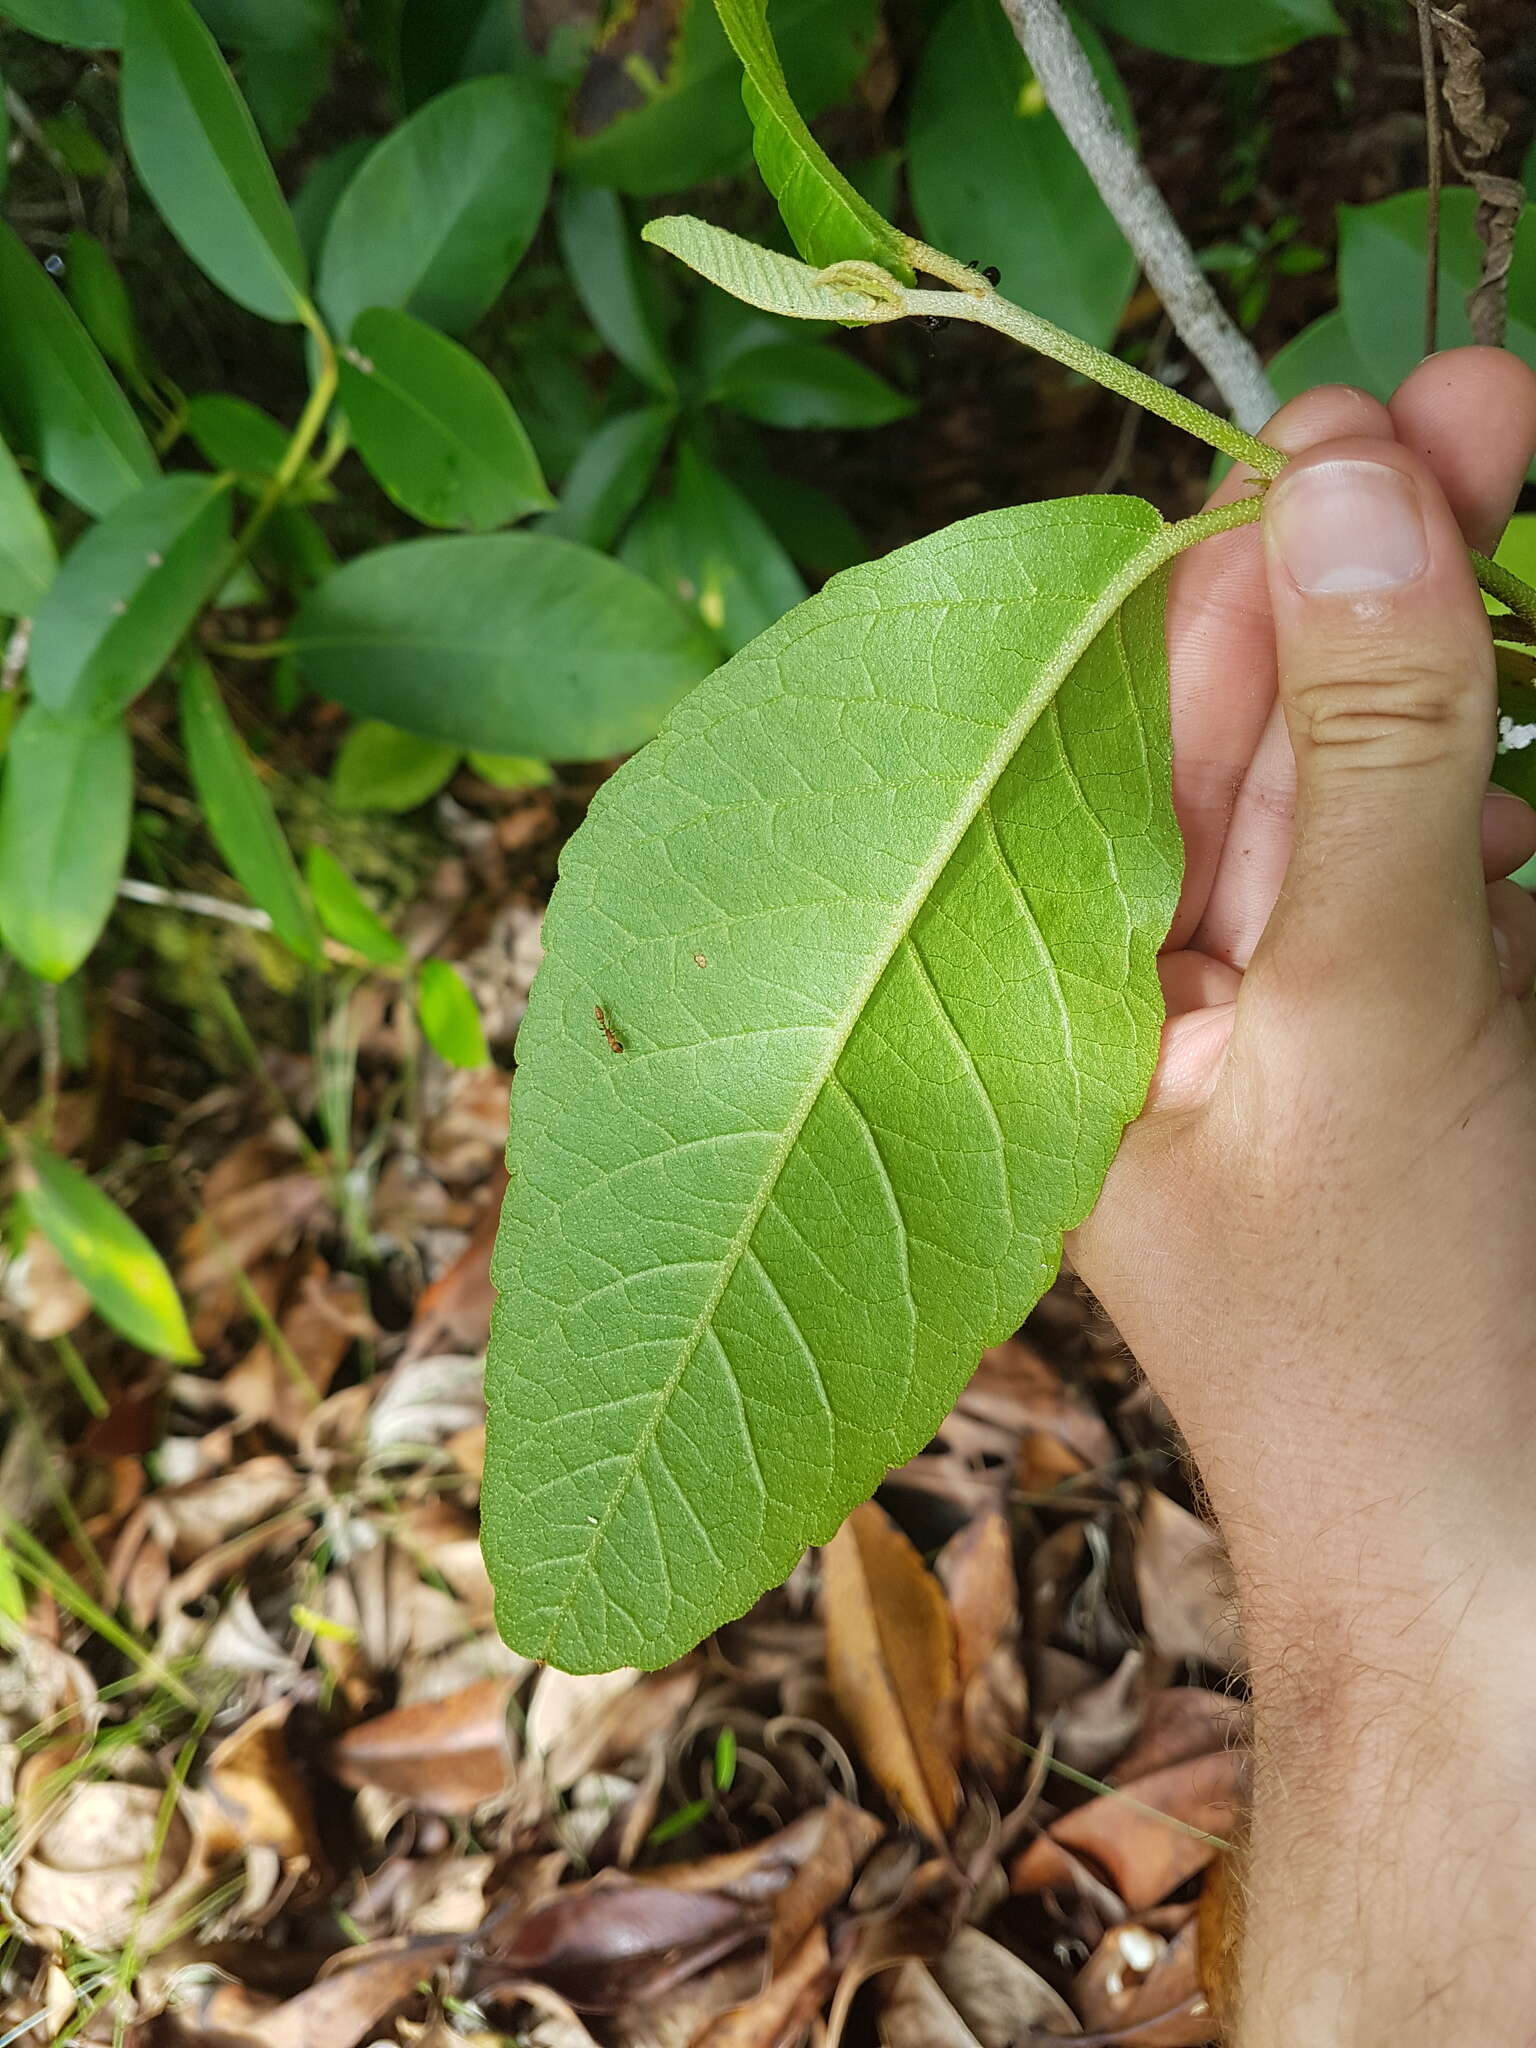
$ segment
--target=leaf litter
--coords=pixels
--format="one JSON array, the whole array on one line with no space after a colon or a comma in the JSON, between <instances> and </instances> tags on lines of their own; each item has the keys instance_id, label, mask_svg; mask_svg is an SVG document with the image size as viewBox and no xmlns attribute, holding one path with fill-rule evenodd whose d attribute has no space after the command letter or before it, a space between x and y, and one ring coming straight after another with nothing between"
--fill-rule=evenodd
<instances>
[{"instance_id":1,"label":"leaf litter","mask_svg":"<svg viewBox=\"0 0 1536 2048\"><path fill-rule=\"evenodd\" d=\"M169 1254L203 1361L191 1368L150 1360L100 1328L39 1240L18 1245L0 1287L28 1405L0 1461L0 1629L0 1797L11 1815L0 1841L0 2039L142 2048L478 2048L1025 2048L1063 2038L1177 2045L1208 2040L1230 1927L1226 1852L1241 1795L1242 1666L1217 1544L1188 1490L1170 1428L1097 1311L1066 1273L1016 1337L988 1352L936 1437L757 1607L667 1670L575 1677L530 1663L500 1642L478 1544L490 1251L502 1189L508 1073L426 1065L406 1102L399 1008L366 983L348 998L350 1121L324 1109L326 1057L284 1053L190 1101L167 1163L146 1176L146 1222ZM424 940L504 992L503 1055L539 948L523 870L508 909L461 914L465 876L422 911ZM93 1105L61 1096L52 1144L85 1161ZM64 1336L101 1394L91 1414L49 1363Z\"/></svg>"}]
</instances>

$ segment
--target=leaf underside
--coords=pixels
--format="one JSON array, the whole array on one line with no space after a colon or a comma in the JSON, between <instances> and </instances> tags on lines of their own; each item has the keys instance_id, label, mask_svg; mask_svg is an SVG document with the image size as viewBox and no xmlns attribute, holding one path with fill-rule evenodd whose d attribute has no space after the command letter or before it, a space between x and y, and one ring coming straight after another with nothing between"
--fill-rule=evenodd
<instances>
[{"instance_id":1,"label":"leaf underside","mask_svg":"<svg viewBox=\"0 0 1536 2048\"><path fill-rule=\"evenodd\" d=\"M649 748L610 779L566 852L547 926L550 951L519 1038L508 1193L493 1274L501 1293L490 1353L486 1547L507 1640L572 1671L663 1664L744 1608L934 1432L986 1344L1013 1330L1055 1273L1063 1231L1085 1215L1150 1078L1162 1013L1154 959L1176 902L1181 854L1171 807L1162 595L1168 528L1140 501L1097 497L988 513L833 580L692 693Z\"/></svg>"}]
</instances>

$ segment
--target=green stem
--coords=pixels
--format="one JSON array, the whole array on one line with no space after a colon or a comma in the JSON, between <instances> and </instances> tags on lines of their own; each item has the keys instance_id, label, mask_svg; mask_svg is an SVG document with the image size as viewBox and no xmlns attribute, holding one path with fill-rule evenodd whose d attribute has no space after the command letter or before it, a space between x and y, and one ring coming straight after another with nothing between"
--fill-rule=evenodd
<instances>
[{"instance_id":1,"label":"green stem","mask_svg":"<svg viewBox=\"0 0 1536 2048\"><path fill-rule=\"evenodd\" d=\"M329 334L316 309L305 301L302 317L316 347L317 365L310 395L282 458L235 543L230 569L246 557L274 509L293 487L321 431L335 399L338 382L337 355Z\"/></svg>"},{"instance_id":2,"label":"green stem","mask_svg":"<svg viewBox=\"0 0 1536 2048\"><path fill-rule=\"evenodd\" d=\"M1501 565L1483 556L1475 550L1469 550L1471 559L1482 589L1504 605L1528 626L1536 629L1536 591Z\"/></svg>"}]
</instances>

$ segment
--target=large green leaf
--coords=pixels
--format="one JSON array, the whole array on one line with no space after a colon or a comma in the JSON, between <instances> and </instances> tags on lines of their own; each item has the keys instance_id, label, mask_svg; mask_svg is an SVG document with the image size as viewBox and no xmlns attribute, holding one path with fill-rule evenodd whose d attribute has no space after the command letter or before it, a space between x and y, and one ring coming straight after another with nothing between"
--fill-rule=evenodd
<instances>
[{"instance_id":1,"label":"large green leaf","mask_svg":"<svg viewBox=\"0 0 1536 2048\"><path fill-rule=\"evenodd\" d=\"M751 123L739 91L740 65L710 0L681 0L680 23L655 82L632 63L632 15L619 10L572 110L574 131L564 150L564 161L580 177L642 196L683 189L741 166L753 141ZM868 63L877 29L875 0L773 0L773 28L793 103L809 118L843 98Z\"/></svg>"},{"instance_id":2,"label":"large green leaf","mask_svg":"<svg viewBox=\"0 0 1536 2048\"><path fill-rule=\"evenodd\" d=\"M341 396L359 455L392 499L412 516L429 525L489 532L553 504L528 437L504 392L487 368L458 343L402 311L377 307L358 316L341 363Z\"/></svg>"},{"instance_id":3,"label":"large green leaf","mask_svg":"<svg viewBox=\"0 0 1536 2048\"><path fill-rule=\"evenodd\" d=\"M597 548L607 548L636 510L647 491L673 427L675 414L670 406L654 405L621 413L608 420L588 439L566 478L555 510L538 523L541 530Z\"/></svg>"},{"instance_id":4,"label":"large green leaf","mask_svg":"<svg viewBox=\"0 0 1536 2048\"><path fill-rule=\"evenodd\" d=\"M637 258L637 240L617 194L604 188L567 181L559 195L556 212L561 248L568 273L595 327L617 357L642 380L666 397L676 396L676 381L645 300Z\"/></svg>"},{"instance_id":5,"label":"large green leaf","mask_svg":"<svg viewBox=\"0 0 1536 2048\"><path fill-rule=\"evenodd\" d=\"M1038 91L1028 91L1033 76L997 0L953 0L927 42L913 82L908 131L910 193L923 235L933 245L997 267L1007 296L1098 346L1111 341L1137 274L1136 260L1066 137ZM1130 125L1124 94L1096 37L1085 27L1083 36L1118 114Z\"/></svg>"},{"instance_id":6,"label":"large green leaf","mask_svg":"<svg viewBox=\"0 0 1536 2048\"><path fill-rule=\"evenodd\" d=\"M910 415L914 403L860 361L836 348L798 339L773 342L735 354L712 385L711 398L765 425L797 429L875 427Z\"/></svg>"},{"instance_id":7,"label":"large green leaf","mask_svg":"<svg viewBox=\"0 0 1536 2048\"><path fill-rule=\"evenodd\" d=\"M209 830L229 866L256 904L269 913L274 931L300 957L314 962L320 957L317 927L292 855L269 798L205 663L193 660L183 669L180 686L181 726L193 784Z\"/></svg>"},{"instance_id":8,"label":"large green leaf","mask_svg":"<svg viewBox=\"0 0 1536 2048\"><path fill-rule=\"evenodd\" d=\"M522 70L531 59L522 31L521 0L403 0L399 10L398 47L402 92L409 110L461 80L483 75Z\"/></svg>"},{"instance_id":9,"label":"large green leaf","mask_svg":"<svg viewBox=\"0 0 1536 2048\"><path fill-rule=\"evenodd\" d=\"M1340 207L1339 293L1348 334L1375 391L1389 393L1419 361L1423 346L1423 313L1428 194L1413 190L1365 207ZM1476 195L1466 187L1451 187L1442 193L1439 268L1439 347L1451 348L1472 340L1465 300L1479 278L1483 250L1475 231ZM1518 230L1508 280L1508 347L1536 369L1536 223L1528 212Z\"/></svg>"},{"instance_id":10,"label":"large green leaf","mask_svg":"<svg viewBox=\"0 0 1536 2048\"><path fill-rule=\"evenodd\" d=\"M77 1169L46 1149L27 1143L24 1148L24 1201L31 1223L51 1243L104 1319L123 1335L150 1354L181 1362L194 1362L199 1355L170 1274L147 1238L114 1202Z\"/></svg>"},{"instance_id":11,"label":"large green leaf","mask_svg":"<svg viewBox=\"0 0 1536 2048\"><path fill-rule=\"evenodd\" d=\"M22 713L10 738L0 799L0 937L34 974L59 982L74 972L93 947L112 909L127 852L132 790L132 763L128 734L121 720L55 719L41 704L31 704Z\"/></svg>"},{"instance_id":12,"label":"large green leaf","mask_svg":"<svg viewBox=\"0 0 1536 2048\"><path fill-rule=\"evenodd\" d=\"M1086 1214L1153 1069L1162 1013L1155 956L1180 886L1180 843L1172 808L1161 570L1177 540L1145 503L1093 497L985 514L836 579L684 701L656 743L607 782L565 853L546 928L549 953L519 1035L509 1190L493 1271L500 1294L488 1367L489 1441L482 1514L502 1630L515 1647L575 1671L665 1662L746 1606L936 1430L984 1346L1012 1331L1056 1271L1063 1231Z\"/></svg>"},{"instance_id":13,"label":"large green leaf","mask_svg":"<svg viewBox=\"0 0 1536 2048\"><path fill-rule=\"evenodd\" d=\"M39 509L34 492L4 442L0 440L0 613L16 616L33 614L55 574L56 558L51 533Z\"/></svg>"},{"instance_id":14,"label":"large green leaf","mask_svg":"<svg viewBox=\"0 0 1536 2048\"><path fill-rule=\"evenodd\" d=\"M123 32L123 0L0 0L0 13L39 38L79 48L115 48L121 43Z\"/></svg>"},{"instance_id":15,"label":"large green leaf","mask_svg":"<svg viewBox=\"0 0 1536 2048\"><path fill-rule=\"evenodd\" d=\"M1339 32L1343 25L1329 0L1158 0L1082 0L1100 24L1148 48L1195 61L1216 64L1247 64L1281 53L1310 36Z\"/></svg>"},{"instance_id":16,"label":"large green leaf","mask_svg":"<svg viewBox=\"0 0 1536 2048\"><path fill-rule=\"evenodd\" d=\"M229 484L224 478L184 472L148 485L84 534L65 559L36 617L29 659L29 677L37 699L57 715L113 713L125 709L160 671L212 592L226 553L229 534Z\"/></svg>"},{"instance_id":17,"label":"large green leaf","mask_svg":"<svg viewBox=\"0 0 1536 2048\"><path fill-rule=\"evenodd\" d=\"M705 630L640 576L604 556L550 535L497 535L414 540L355 558L312 592L296 616L290 638L312 687L364 716L463 747L556 760L595 759L630 750L651 736L668 708L714 664L714 650Z\"/></svg>"},{"instance_id":18,"label":"large green leaf","mask_svg":"<svg viewBox=\"0 0 1536 2048\"><path fill-rule=\"evenodd\" d=\"M434 98L382 140L364 161L337 203L325 236L319 268L319 298L337 333L348 334L358 313L373 306L399 307L453 334L472 327L500 292L532 239L546 201L553 162L554 114L548 88L537 78L499 76L474 79Z\"/></svg>"},{"instance_id":19,"label":"large green leaf","mask_svg":"<svg viewBox=\"0 0 1536 2048\"><path fill-rule=\"evenodd\" d=\"M0 410L17 451L32 457L46 479L81 508L99 517L156 473L156 461L142 427L74 311L11 230L0 223Z\"/></svg>"},{"instance_id":20,"label":"large green leaf","mask_svg":"<svg viewBox=\"0 0 1536 2048\"><path fill-rule=\"evenodd\" d=\"M766 0L715 0L721 21L744 69L742 95L752 122L754 155L800 255L818 267L853 258L881 265L909 284L913 277L903 236L884 220L832 163L811 134L790 93L768 21Z\"/></svg>"},{"instance_id":21,"label":"large green leaf","mask_svg":"<svg viewBox=\"0 0 1536 2048\"><path fill-rule=\"evenodd\" d=\"M762 516L719 470L686 443L679 452L671 494L651 497L626 535L620 557L696 612L729 652L737 652L806 595L806 587L790 558Z\"/></svg>"},{"instance_id":22,"label":"large green leaf","mask_svg":"<svg viewBox=\"0 0 1536 2048\"><path fill-rule=\"evenodd\" d=\"M251 115L228 70L215 39L188 0L127 0L121 90L124 131L135 167L169 228L192 258L226 294L250 310L278 323L298 320L307 288L307 270L294 224Z\"/></svg>"}]
</instances>

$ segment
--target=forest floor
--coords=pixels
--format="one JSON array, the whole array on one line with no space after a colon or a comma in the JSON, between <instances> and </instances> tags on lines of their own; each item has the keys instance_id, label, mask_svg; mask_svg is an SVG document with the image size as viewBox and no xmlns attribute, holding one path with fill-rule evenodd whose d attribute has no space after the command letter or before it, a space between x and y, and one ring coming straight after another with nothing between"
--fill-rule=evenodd
<instances>
[{"instance_id":1,"label":"forest floor","mask_svg":"<svg viewBox=\"0 0 1536 2048\"><path fill-rule=\"evenodd\" d=\"M258 935L129 913L139 952L114 970L77 1035L20 1034L0 1052L0 1100L46 1104L54 1145L91 1167L170 1252L205 1362L173 1373L112 1342L40 1238L5 1273L0 1507L17 1584L0 1577L0 1612L28 1615L1 1670L0 2048L73 2040L151 2048L341 2048L519 2041L545 2048L1019 2048L1063 2036L1167 2048L1213 2039L1225 1916L1223 1874L1241 1799L1242 1668L1213 1533L1197 1512L1168 1419L1094 1306L1066 1274L1015 1339L987 1354L943 1432L753 1612L666 1671L578 1679L528 1665L498 1640L476 1534L485 1422L480 1378L515 1041L557 858L599 778L508 794L463 772L432 809L349 852L408 881L407 945L457 960L479 999L498 1065L457 1072L422 1054L386 980L357 981L311 1016L276 949ZM970 329L931 337L915 430L782 437L784 465L836 485L877 552L991 505L1107 486L1143 491L1171 513L1191 510L1205 486L1199 450ZM1418 79L1401 35L1302 47L1254 84L1123 51L1153 167L1201 245L1282 213L1331 249L1334 210L1422 180ZM1536 111L1528 0L1493 0L1484 15L1502 109L1529 138ZM1277 280L1256 329L1268 349L1332 303L1330 271ZM296 766L320 773L339 728L311 709L291 741ZM1121 341L1169 364L1158 306L1140 296ZM85 1404L56 1361L71 1336L96 1390Z\"/></svg>"}]
</instances>

